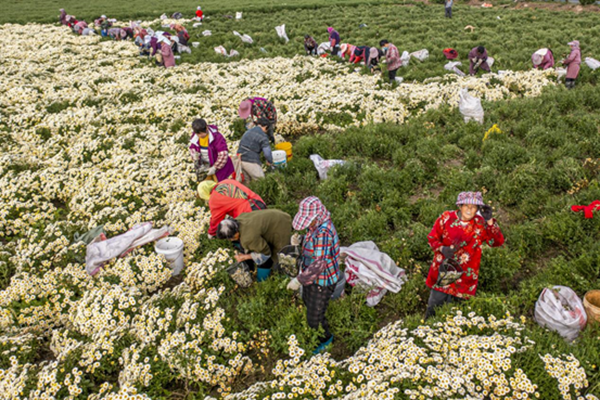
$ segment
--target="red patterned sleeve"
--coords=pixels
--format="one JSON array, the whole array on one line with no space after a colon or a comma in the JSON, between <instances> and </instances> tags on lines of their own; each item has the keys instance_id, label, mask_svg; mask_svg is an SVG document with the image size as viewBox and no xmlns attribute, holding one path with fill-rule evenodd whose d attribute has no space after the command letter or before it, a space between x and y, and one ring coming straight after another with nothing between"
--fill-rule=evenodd
<instances>
[{"instance_id":1,"label":"red patterned sleeve","mask_svg":"<svg viewBox=\"0 0 600 400\"><path fill-rule=\"evenodd\" d=\"M504 237L501 231L497 221L493 218L493 223L491 226L485 223L485 240L489 246L494 247L498 247L504 245Z\"/></svg>"},{"instance_id":2,"label":"red patterned sleeve","mask_svg":"<svg viewBox=\"0 0 600 400\"><path fill-rule=\"evenodd\" d=\"M428 240L429 244L434 251L438 251L443 245L442 243L443 227L443 219L441 215L436 221L431 231L428 236Z\"/></svg>"}]
</instances>

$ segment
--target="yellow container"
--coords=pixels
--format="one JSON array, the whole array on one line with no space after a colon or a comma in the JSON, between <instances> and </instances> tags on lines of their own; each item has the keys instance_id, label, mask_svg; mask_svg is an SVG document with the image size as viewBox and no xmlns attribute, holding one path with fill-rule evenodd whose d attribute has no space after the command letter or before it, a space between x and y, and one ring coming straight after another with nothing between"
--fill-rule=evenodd
<instances>
[{"instance_id":1,"label":"yellow container","mask_svg":"<svg viewBox=\"0 0 600 400\"><path fill-rule=\"evenodd\" d=\"M285 151L287 156L287 161L290 161L292 158L292 144L289 142L283 142L276 145L275 146L276 149Z\"/></svg>"},{"instance_id":2,"label":"yellow container","mask_svg":"<svg viewBox=\"0 0 600 400\"><path fill-rule=\"evenodd\" d=\"M583 304L587 314L588 318L588 323L594 321L597 323L600 323L600 290L592 290L587 292L584 298Z\"/></svg>"}]
</instances>

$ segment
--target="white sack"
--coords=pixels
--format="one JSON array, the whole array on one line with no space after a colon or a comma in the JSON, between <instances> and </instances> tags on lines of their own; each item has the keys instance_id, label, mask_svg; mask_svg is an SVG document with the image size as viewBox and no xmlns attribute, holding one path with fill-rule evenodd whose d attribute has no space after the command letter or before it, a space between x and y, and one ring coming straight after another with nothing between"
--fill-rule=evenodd
<instances>
[{"instance_id":1,"label":"white sack","mask_svg":"<svg viewBox=\"0 0 600 400\"><path fill-rule=\"evenodd\" d=\"M465 123L469 122L472 119L482 124L484 120L484 111L482 107L480 99L472 96L468 93L468 89L462 88L460 94L459 105L459 109L464 118Z\"/></svg>"},{"instance_id":2,"label":"white sack","mask_svg":"<svg viewBox=\"0 0 600 400\"><path fill-rule=\"evenodd\" d=\"M585 60L584 59L586 65L593 70L600 68L600 61L590 57L586 57Z\"/></svg>"},{"instance_id":3,"label":"white sack","mask_svg":"<svg viewBox=\"0 0 600 400\"><path fill-rule=\"evenodd\" d=\"M415 58L419 60L419 61L423 61L429 57L429 53L427 49L421 49L423 50L416 51L412 53L410 53L410 56Z\"/></svg>"},{"instance_id":4,"label":"white sack","mask_svg":"<svg viewBox=\"0 0 600 400\"><path fill-rule=\"evenodd\" d=\"M535 319L538 323L541 326L557 332L565 339L570 342L576 339L580 331L585 328L587 320L587 316L581 300L573 290L564 286L555 286L551 289L545 288L542 292L535 306Z\"/></svg>"},{"instance_id":5,"label":"white sack","mask_svg":"<svg viewBox=\"0 0 600 400\"><path fill-rule=\"evenodd\" d=\"M309 157L313 162L314 165L318 172L320 180L324 180L327 179L327 174L330 168L336 165L342 165L346 162L342 160L324 160L320 155L314 154Z\"/></svg>"},{"instance_id":6,"label":"white sack","mask_svg":"<svg viewBox=\"0 0 600 400\"><path fill-rule=\"evenodd\" d=\"M286 43L289 42L289 39L286 33L285 28L285 24L284 24L280 26L276 26L275 29L279 37L280 38L285 39Z\"/></svg>"}]
</instances>

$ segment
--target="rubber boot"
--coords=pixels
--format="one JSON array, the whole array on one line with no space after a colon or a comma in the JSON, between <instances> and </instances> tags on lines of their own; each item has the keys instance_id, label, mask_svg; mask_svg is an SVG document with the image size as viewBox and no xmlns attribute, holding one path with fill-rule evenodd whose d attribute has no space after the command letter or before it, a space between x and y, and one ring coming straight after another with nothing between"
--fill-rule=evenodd
<instances>
[{"instance_id":1,"label":"rubber boot","mask_svg":"<svg viewBox=\"0 0 600 400\"><path fill-rule=\"evenodd\" d=\"M266 280L270 274L271 273L271 269L269 268L257 268L257 282L262 282Z\"/></svg>"},{"instance_id":2,"label":"rubber boot","mask_svg":"<svg viewBox=\"0 0 600 400\"><path fill-rule=\"evenodd\" d=\"M326 341L320 344L319 345L313 352L313 354L317 354L325 350L325 348L331 344L333 340L334 336L332 334L331 337Z\"/></svg>"}]
</instances>

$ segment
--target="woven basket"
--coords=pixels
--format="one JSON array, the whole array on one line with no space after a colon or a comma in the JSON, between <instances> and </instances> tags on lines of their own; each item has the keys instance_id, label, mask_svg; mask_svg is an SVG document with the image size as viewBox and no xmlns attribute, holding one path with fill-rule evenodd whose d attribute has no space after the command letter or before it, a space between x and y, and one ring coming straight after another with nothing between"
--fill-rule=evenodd
<instances>
[{"instance_id":1,"label":"woven basket","mask_svg":"<svg viewBox=\"0 0 600 400\"><path fill-rule=\"evenodd\" d=\"M588 323L594 321L592 322L600 323L600 290L593 290L586 293L584 297L583 304L587 314L588 318Z\"/></svg>"}]
</instances>

